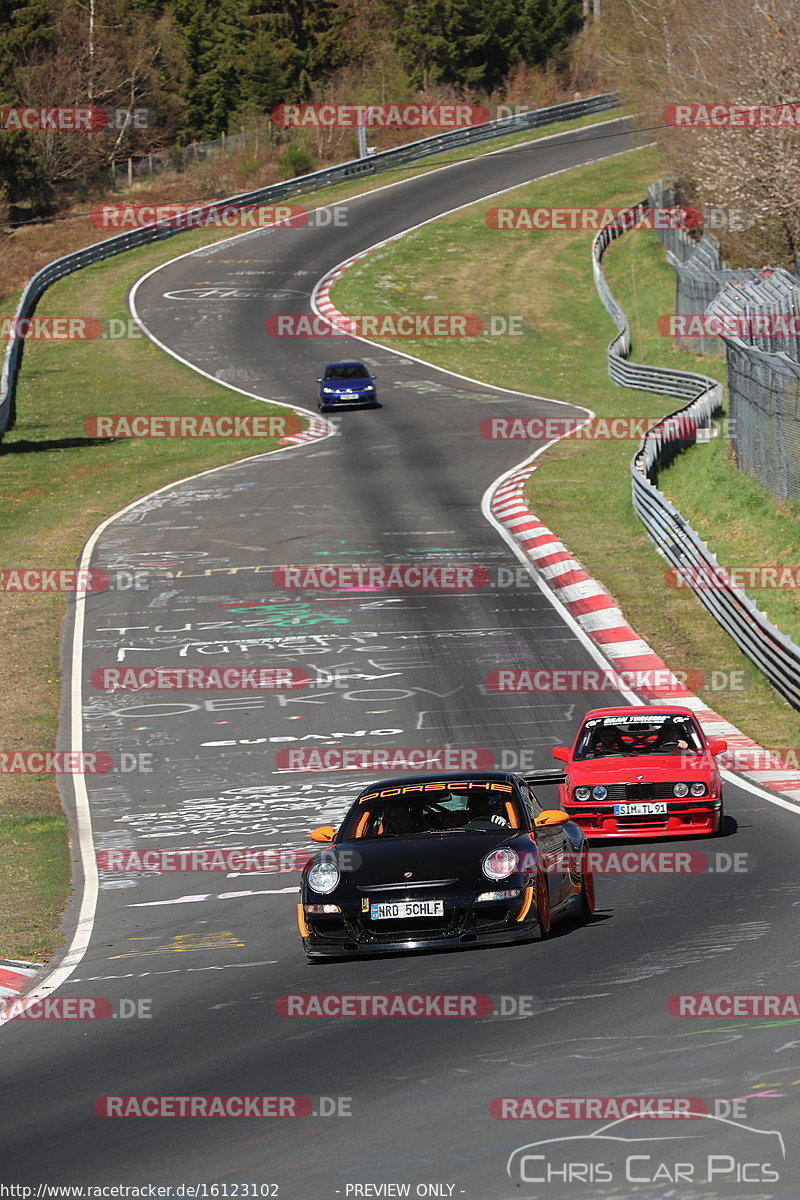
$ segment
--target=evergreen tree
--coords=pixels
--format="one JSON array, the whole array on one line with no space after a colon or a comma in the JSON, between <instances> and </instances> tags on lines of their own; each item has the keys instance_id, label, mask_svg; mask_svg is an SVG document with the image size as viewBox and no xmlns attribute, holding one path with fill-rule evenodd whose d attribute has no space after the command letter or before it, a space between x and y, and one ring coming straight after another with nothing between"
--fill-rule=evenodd
<instances>
[{"instance_id":1,"label":"evergreen tree","mask_svg":"<svg viewBox=\"0 0 800 1200\"><path fill-rule=\"evenodd\" d=\"M20 61L52 42L53 32L51 25L49 0L0 0L0 27L4 31L0 42L0 105L16 106L20 101L14 72ZM0 200L11 202L26 199L42 200L48 191L46 173L36 156L34 136L23 132L0 133Z\"/></svg>"},{"instance_id":2,"label":"evergreen tree","mask_svg":"<svg viewBox=\"0 0 800 1200\"><path fill-rule=\"evenodd\" d=\"M532 66L540 65L553 56L562 57L570 38L581 26L581 0L386 0L385 8L395 27L396 43L417 85L424 89L439 84L493 91L516 64L523 62Z\"/></svg>"}]
</instances>

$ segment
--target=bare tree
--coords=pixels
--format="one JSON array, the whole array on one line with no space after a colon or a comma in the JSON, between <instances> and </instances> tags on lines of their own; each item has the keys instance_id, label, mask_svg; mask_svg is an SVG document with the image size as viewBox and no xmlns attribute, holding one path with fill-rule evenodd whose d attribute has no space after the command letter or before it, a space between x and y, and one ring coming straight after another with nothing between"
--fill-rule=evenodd
<instances>
[{"instance_id":1,"label":"bare tree","mask_svg":"<svg viewBox=\"0 0 800 1200\"><path fill-rule=\"evenodd\" d=\"M604 19L604 46L625 94L650 125L659 125L665 107L677 104L784 105L800 98L800 63L796 55L800 38L800 5L797 0L711 0L688 11L683 0L607 0ZM793 127L696 128L661 129L656 132L673 174L693 182L697 202L746 209L760 235L748 238L748 252L767 251L792 259L800 244L800 131Z\"/></svg>"},{"instance_id":2,"label":"bare tree","mask_svg":"<svg viewBox=\"0 0 800 1200\"><path fill-rule=\"evenodd\" d=\"M38 131L34 136L34 150L48 178L55 181L80 178L125 153L145 152L172 142L183 111L178 90L184 67L178 38L170 17L155 18L147 14L130 12L123 0L89 0L88 6L75 0L56 10L54 38L46 45L35 46L18 64L13 75L19 105L38 108L100 107L115 115L116 110L146 109L157 110L161 126L143 128L111 120L104 129L88 131ZM163 79L173 81L165 87Z\"/></svg>"}]
</instances>

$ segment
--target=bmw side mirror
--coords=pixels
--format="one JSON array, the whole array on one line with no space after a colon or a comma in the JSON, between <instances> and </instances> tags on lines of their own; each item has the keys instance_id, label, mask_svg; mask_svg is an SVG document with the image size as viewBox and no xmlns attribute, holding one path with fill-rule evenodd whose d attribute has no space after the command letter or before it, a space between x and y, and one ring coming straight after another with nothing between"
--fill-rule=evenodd
<instances>
[{"instance_id":1,"label":"bmw side mirror","mask_svg":"<svg viewBox=\"0 0 800 1200\"><path fill-rule=\"evenodd\" d=\"M556 746L551 749L552 757L558 760L565 762L569 762L569 751L567 747L561 746Z\"/></svg>"},{"instance_id":2,"label":"bmw side mirror","mask_svg":"<svg viewBox=\"0 0 800 1200\"><path fill-rule=\"evenodd\" d=\"M710 740L708 748L711 755L717 755L727 750L728 746L727 741L724 739L719 738Z\"/></svg>"}]
</instances>

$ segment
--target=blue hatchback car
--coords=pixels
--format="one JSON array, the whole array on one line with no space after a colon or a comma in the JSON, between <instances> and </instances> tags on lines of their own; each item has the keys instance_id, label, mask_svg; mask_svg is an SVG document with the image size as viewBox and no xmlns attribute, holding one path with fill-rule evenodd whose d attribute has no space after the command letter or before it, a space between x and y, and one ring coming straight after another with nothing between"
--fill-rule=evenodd
<instances>
[{"instance_id":1,"label":"blue hatchback car","mask_svg":"<svg viewBox=\"0 0 800 1200\"><path fill-rule=\"evenodd\" d=\"M378 406L377 391L373 382L376 377L370 374L364 363L356 361L329 363L324 369L322 377L317 380L319 385L318 398L318 407L320 411L341 406Z\"/></svg>"}]
</instances>

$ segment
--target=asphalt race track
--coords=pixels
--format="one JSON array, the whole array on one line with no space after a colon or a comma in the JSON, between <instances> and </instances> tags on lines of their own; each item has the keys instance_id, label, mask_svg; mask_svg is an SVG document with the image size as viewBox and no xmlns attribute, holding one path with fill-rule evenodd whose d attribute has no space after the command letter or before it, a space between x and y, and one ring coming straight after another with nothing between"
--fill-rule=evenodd
<instances>
[{"instance_id":1,"label":"asphalt race track","mask_svg":"<svg viewBox=\"0 0 800 1200\"><path fill-rule=\"evenodd\" d=\"M673 1198L799 1196L800 1029L796 1020L675 1017L668 997L686 993L792 993L797 981L798 817L753 788L727 785L728 837L662 848L703 850L717 869L710 874L599 878L597 919L588 927L559 926L548 943L307 965L295 923L296 873L101 873L96 916L79 912L80 886L66 919L89 946L57 996L108 998L115 1017L97 1021L13 1020L2 1028L2 1175L15 1184L186 1185L175 1194L315 1200L368 1196ZM596 657L480 513L483 492L522 457L520 445L480 439L477 422L488 414L549 416L581 412L455 377L351 338L268 338L263 323L273 312L307 312L314 283L335 265L380 240L447 210L528 180L630 147L628 127L618 122L456 165L351 202L347 228L263 231L175 260L148 276L135 292L136 311L154 338L197 368L258 396L313 407L317 369L330 358L361 357L376 371L383 408L337 415L332 436L180 483L133 506L100 533L90 561L95 568L141 572L139 589L98 592L88 598L74 695L65 697L64 744L72 705L82 700L84 747L138 768L86 777L95 848L309 847L308 830L338 819L371 773L281 770L279 753L304 748L442 747L489 750L503 768L551 767L550 746L569 739L592 694L504 695L486 690L486 673L499 666L591 669ZM458 591L280 591L271 574L281 564L480 564L500 586ZM106 692L91 681L99 668L168 666L293 666L309 672L311 685L294 692ZM693 1120L632 1121L586 1141L606 1120L498 1120L489 1110L496 1097L697 1097L711 1115ZM474 1017L293 1017L280 1015L277 997L304 993L491 995L496 1013ZM100 1096L308 1096L311 1114L293 1119L116 1119L96 1114ZM556 1137L565 1141L514 1156L517 1148Z\"/></svg>"}]
</instances>

